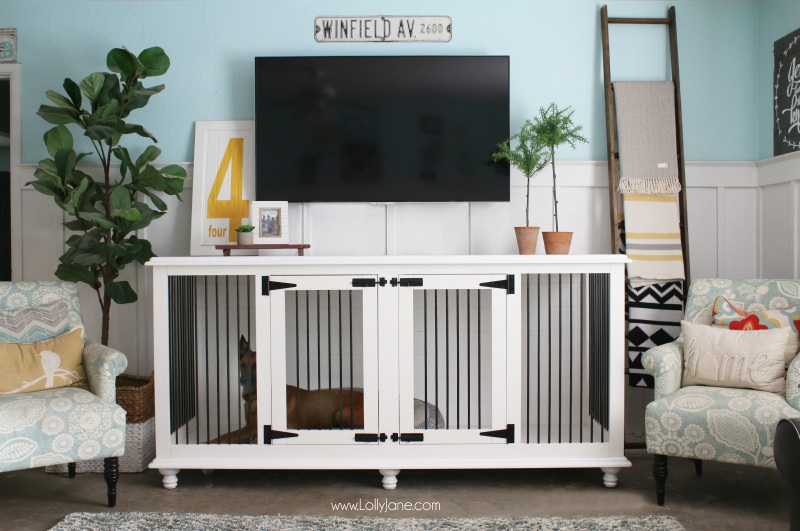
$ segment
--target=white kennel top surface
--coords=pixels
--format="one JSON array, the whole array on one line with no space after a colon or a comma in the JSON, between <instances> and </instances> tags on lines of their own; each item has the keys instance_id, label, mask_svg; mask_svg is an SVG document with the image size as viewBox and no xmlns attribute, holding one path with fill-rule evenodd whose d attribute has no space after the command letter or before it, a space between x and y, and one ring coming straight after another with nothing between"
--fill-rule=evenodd
<instances>
[{"instance_id":1,"label":"white kennel top surface","mask_svg":"<svg viewBox=\"0 0 800 531\"><path fill-rule=\"evenodd\" d=\"M366 256L206 256L176 257L153 257L146 265L155 267L166 266L339 266L413 266L426 265L437 266L442 265L475 266L490 265L539 265L544 266L600 264L624 264L632 261L624 254L584 255L576 254L572 255L392 255Z\"/></svg>"}]
</instances>

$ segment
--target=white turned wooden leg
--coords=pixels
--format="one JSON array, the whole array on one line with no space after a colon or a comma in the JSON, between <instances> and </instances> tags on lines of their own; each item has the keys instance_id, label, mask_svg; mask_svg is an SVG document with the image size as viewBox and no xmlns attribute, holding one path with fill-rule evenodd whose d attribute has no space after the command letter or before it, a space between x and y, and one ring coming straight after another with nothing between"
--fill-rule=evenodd
<instances>
[{"instance_id":1,"label":"white turned wooden leg","mask_svg":"<svg viewBox=\"0 0 800 531\"><path fill-rule=\"evenodd\" d=\"M604 467L600 469L604 472L603 480L604 486L609 488L613 488L617 486L618 482L618 475L621 469L622 468L616 467Z\"/></svg>"},{"instance_id":2,"label":"white turned wooden leg","mask_svg":"<svg viewBox=\"0 0 800 531\"><path fill-rule=\"evenodd\" d=\"M398 469L380 469L379 472L383 475L382 484L384 489L389 490L394 490L397 485L397 476L401 471Z\"/></svg>"},{"instance_id":3,"label":"white turned wooden leg","mask_svg":"<svg viewBox=\"0 0 800 531\"><path fill-rule=\"evenodd\" d=\"M177 475L180 471L180 469L159 469L159 471L163 476L162 480L162 484L165 489L175 489L178 484L178 479Z\"/></svg>"}]
</instances>

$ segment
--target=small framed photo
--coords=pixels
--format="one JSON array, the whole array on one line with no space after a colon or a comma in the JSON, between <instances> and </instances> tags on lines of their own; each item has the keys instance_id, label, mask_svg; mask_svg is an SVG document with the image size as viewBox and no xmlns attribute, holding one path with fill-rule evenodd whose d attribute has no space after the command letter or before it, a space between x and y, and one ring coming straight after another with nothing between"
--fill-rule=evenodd
<instances>
[{"instance_id":1,"label":"small framed photo","mask_svg":"<svg viewBox=\"0 0 800 531\"><path fill-rule=\"evenodd\" d=\"M255 227L253 241L254 244L284 244L289 243L289 229L288 202L284 201L251 201L251 222Z\"/></svg>"}]
</instances>

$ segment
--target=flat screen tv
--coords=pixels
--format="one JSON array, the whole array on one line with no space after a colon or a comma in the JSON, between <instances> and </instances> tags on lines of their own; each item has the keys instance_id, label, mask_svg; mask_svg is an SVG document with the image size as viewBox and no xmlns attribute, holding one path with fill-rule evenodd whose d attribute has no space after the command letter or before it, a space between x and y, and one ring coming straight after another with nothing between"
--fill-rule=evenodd
<instances>
[{"instance_id":1,"label":"flat screen tv","mask_svg":"<svg viewBox=\"0 0 800 531\"><path fill-rule=\"evenodd\" d=\"M255 95L256 199L296 202L382 202L509 201L509 165L494 163L490 157L499 142L509 137L509 56L328 56L324 57L256 57L255 62Z\"/></svg>"}]
</instances>

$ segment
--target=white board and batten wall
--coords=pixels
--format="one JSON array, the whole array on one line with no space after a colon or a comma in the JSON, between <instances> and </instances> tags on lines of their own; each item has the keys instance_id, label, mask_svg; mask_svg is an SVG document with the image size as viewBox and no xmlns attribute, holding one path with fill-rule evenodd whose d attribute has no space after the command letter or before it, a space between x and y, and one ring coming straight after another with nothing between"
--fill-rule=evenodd
<instances>
[{"instance_id":1,"label":"white board and batten wall","mask_svg":"<svg viewBox=\"0 0 800 531\"><path fill-rule=\"evenodd\" d=\"M800 217L800 155L788 155L756 163L687 163L691 277L770 278L796 278L800 272L800 236L797 222ZM337 256L358 255L517 254L512 227L524 223L525 179L517 174L512 175L511 203L361 204L290 204L291 241L311 244L308 255ZM591 162L560 162L558 169L561 230L575 231L572 253L601 254L611 251L606 166L604 161ZM20 191L22 220L22 266L16 273L18 279L52 279L58 257L63 253L65 237L60 210L46 197L27 186ZM152 368L148 310L150 304L145 268L134 268L123 273L140 295L138 304L112 307L112 322L127 324L113 327L110 342L128 354L130 373L149 374ZM191 215L191 180L181 201L169 200L169 213L144 231L159 256L188 256ZM546 231L550 225L550 176L546 171L531 181L531 222ZM82 286L82 304L89 335L99 337L99 311L93 291ZM34 165L20 165L21 183L33 180ZM294 251L271 251L279 255ZM185 164L191 176L191 164ZM540 241L538 253L544 253Z\"/></svg>"}]
</instances>

